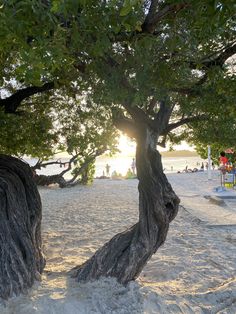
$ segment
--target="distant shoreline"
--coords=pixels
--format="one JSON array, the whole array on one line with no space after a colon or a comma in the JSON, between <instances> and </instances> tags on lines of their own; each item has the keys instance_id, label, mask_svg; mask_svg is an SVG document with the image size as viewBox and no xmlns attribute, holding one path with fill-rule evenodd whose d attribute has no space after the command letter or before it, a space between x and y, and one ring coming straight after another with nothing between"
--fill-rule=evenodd
<instances>
[{"instance_id":1,"label":"distant shoreline","mask_svg":"<svg viewBox=\"0 0 236 314\"><path fill-rule=\"evenodd\" d=\"M175 150L173 151L160 151L160 153L162 156L163 157L199 157L200 160L202 158L196 153L198 152L186 150ZM126 158L130 157L131 158L135 157L135 152L134 154L122 155L118 153L111 156L109 154L105 154L98 157L97 156L98 161L100 159L108 158L110 159L115 158L119 158L121 157Z\"/></svg>"},{"instance_id":2,"label":"distant shoreline","mask_svg":"<svg viewBox=\"0 0 236 314\"><path fill-rule=\"evenodd\" d=\"M181 150L179 151L166 151L160 152L163 157L197 157L202 158L196 153L198 152L186 150Z\"/></svg>"}]
</instances>

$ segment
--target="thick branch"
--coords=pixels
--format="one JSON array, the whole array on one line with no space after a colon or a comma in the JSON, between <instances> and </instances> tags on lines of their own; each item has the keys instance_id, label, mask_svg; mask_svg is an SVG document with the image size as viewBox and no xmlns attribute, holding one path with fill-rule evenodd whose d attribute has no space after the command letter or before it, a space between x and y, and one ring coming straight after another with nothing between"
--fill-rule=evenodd
<instances>
[{"instance_id":1,"label":"thick branch","mask_svg":"<svg viewBox=\"0 0 236 314\"><path fill-rule=\"evenodd\" d=\"M173 88L171 91L181 94L190 96L195 97L196 97L200 96L200 91L198 91L195 87L196 85L192 87L187 88L189 87L187 87Z\"/></svg>"},{"instance_id":2,"label":"thick branch","mask_svg":"<svg viewBox=\"0 0 236 314\"><path fill-rule=\"evenodd\" d=\"M156 105L157 105L157 101L153 96L152 99L151 99L147 109L147 113L151 115L153 115L153 110Z\"/></svg>"},{"instance_id":3,"label":"thick branch","mask_svg":"<svg viewBox=\"0 0 236 314\"><path fill-rule=\"evenodd\" d=\"M56 164L60 165L64 165L68 163L69 162L61 162L59 158L58 160L50 162L46 162L44 163L40 160L38 160L38 161L35 165L31 167L34 170L41 170L41 168L45 168L50 165L54 165Z\"/></svg>"},{"instance_id":4,"label":"thick branch","mask_svg":"<svg viewBox=\"0 0 236 314\"><path fill-rule=\"evenodd\" d=\"M198 65L198 70L199 68L199 64L201 64L203 69L208 69L212 67L213 66L218 66L222 67L226 61L228 59L235 54L236 54L236 43L232 44L225 47L219 52L219 51L214 53L213 55L202 59L199 63L191 62L190 65L192 69L196 69Z\"/></svg>"},{"instance_id":5,"label":"thick branch","mask_svg":"<svg viewBox=\"0 0 236 314\"><path fill-rule=\"evenodd\" d=\"M208 77L208 72L206 72L195 84L190 87L173 88L172 91L175 92L186 95L188 95L193 97L197 97L201 96L202 92L197 88L200 86L201 86L207 81Z\"/></svg>"},{"instance_id":6,"label":"thick branch","mask_svg":"<svg viewBox=\"0 0 236 314\"><path fill-rule=\"evenodd\" d=\"M49 165L57 164L62 165L69 165L68 168L57 174L48 176L46 175L38 175L36 174L34 178L36 183L39 185L47 185L57 183L61 188L70 187L74 186L81 183L81 180L79 179L75 181L79 175L83 174L83 173L87 168L89 164L95 161L96 157L104 153L107 149L105 146L104 148L100 149L94 150L87 156L84 162L80 167L79 169L75 169L75 172L72 178L69 180L64 179L63 175L72 169L72 164L76 159L79 155L79 154L74 155L68 162L62 162L58 160L56 161L46 163L42 163L38 162L37 163L32 169L40 169Z\"/></svg>"},{"instance_id":7,"label":"thick branch","mask_svg":"<svg viewBox=\"0 0 236 314\"><path fill-rule=\"evenodd\" d=\"M28 87L21 89L17 91L12 95L7 98L3 99L0 99L0 106L5 108L5 113L16 113L17 108L19 107L22 101L26 99L35 94L47 91L52 89L56 87L55 86L54 82L49 82L39 87L35 86Z\"/></svg>"},{"instance_id":8,"label":"thick branch","mask_svg":"<svg viewBox=\"0 0 236 314\"><path fill-rule=\"evenodd\" d=\"M120 130L125 133L130 137L132 138L136 138L137 136L137 128L133 120L125 117L123 116L119 116L121 117L113 117L113 122L115 126L116 127Z\"/></svg>"},{"instance_id":9,"label":"thick branch","mask_svg":"<svg viewBox=\"0 0 236 314\"><path fill-rule=\"evenodd\" d=\"M152 0L149 10L149 11L144 22L142 26L142 32L153 33L158 24L168 15L172 15L173 19L179 11L187 7L187 3L183 2L184 3L166 5L157 12L158 1L156 0Z\"/></svg>"},{"instance_id":10,"label":"thick branch","mask_svg":"<svg viewBox=\"0 0 236 314\"><path fill-rule=\"evenodd\" d=\"M150 5L149 10L144 23L145 25L145 21L148 25L148 22L153 20L156 14L158 7L158 2L160 1L156 0L152 0Z\"/></svg>"},{"instance_id":11,"label":"thick branch","mask_svg":"<svg viewBox=\"0 0 236 314\"><path fill-rule=\"evenodd\" d=\"M74 155L69 161L68 164L69 164L68 168L61 172L60 175L62 176L66 173L72 169L72 164L76 159L79 155L80 154L78 154Z\"/></svg>"},{"instance_id":12,"label":"thick branch","mask_svg":"<svg viewBox=\"0 0 236 314\"><path fill-rule=\"evenodd\" d=\"M236 44L232 45L232 44L222 49L221 48L221 53L219 55L219 51L214 53L210 56L206 58L204 58L201 62L197 63L193 62L190 62L189 66L193 69L199 68L199 64L203 65L202 66L202 70L204 70L205 74L193 85L189 87L185 87L177 88L172 89L173 92L177 92L181 94L187 95L195 97L201 96L201 94L197 87L201 86L207 81L208 77L208 70L214 66L216 66L223 67L224 63L232 56L236 53Z\"/></svg>"},{"instance_id":13,"label":"thick branch","mask_svg":"<svg viewBox=\"0 0 236 314\"><path fill-rule=\"evenodd\" d=\"M164 148L166 147L167 135L164 135L161 141L159 142L158 140L157 145Z\"/></svg>"},{"instance_id":14,"label":"thick branch","mask_svg":"<svg viewBox=\"0 0 236 314\"><path fill-rule=\"evenodd\" d=\"M182 119L177 122L170 124L165 128L161 134L162 136L166 135L173 130L185 124L198 121L205 120L209 119L209 116L203 115L198 115L200 116L195 116L187 117Z\"/></svg>"},{"instance_id":15,"label":"thick branch","mask_svg":"<svg viewBox=\"0 0 236 314\"><path fill-rule=\"evenodd\" d=\"M194 97L202 96L201 95L201 91L197 88L201 86L207 81L208 77L208 72L206 72L200 79L191 86L189 87L187 87L173 88L172 91L175 92L182 94L187 95Z\"/></svg>"},{"instance_id":16,"label":"thick branch","mask_svg":"<svg viewBox=\"0 0 236 314\"><path fill-rule=\"evenodd\" d=\"M160 103L160 109L156 117L152 122L152 129L156 131L159 135L161 135L163 131L167 126L168 125L171 114L174 108L174 106L169 104L167 101L168 100L162 100Z\"/></svg>"},{"instance_id":17,"label":"thick branch","mask_svg":"<svg viewBox=\"0 0 236 314\"><path fill-rule=\"evenodd\" d=\"M61 162L59 159L55 161L47 162L44 163L39 161L31 168L34 170L40 170L42 168L46 168L48 166L53 165L57 165L64 166L68 165L67 169L64 170L60 173L56 175L61 177L66 173L72 169L72 164L78 156L80 154L76 154L67 162Z\"/></svg>"}]
</instances>

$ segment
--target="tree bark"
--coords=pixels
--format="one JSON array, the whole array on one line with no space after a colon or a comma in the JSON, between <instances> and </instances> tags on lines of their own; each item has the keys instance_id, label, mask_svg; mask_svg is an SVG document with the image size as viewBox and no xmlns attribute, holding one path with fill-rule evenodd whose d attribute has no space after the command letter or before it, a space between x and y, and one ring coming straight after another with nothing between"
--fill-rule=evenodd
<instances>
[{"instance_id":1,"label":"tree bark","mask_svg":"<svg viewBox=\"0 0 236 314\"><path fill-rule=\"evenodd\" d=\"M47 186L53 184L58 184L60 188L63 188L68 186L67 182L62 175L59 174L55 175L37 175L37 173L34 177L34 180L37 185L42 186Z\"/></svg>"},{"instance_id":2,"label":"tree bark","mask_svg":"<svg viewBox=\"0 0 236 314\"><path fill-rule=\"evenodd\" d=\"M137 141L136 158L137 174L139 181L138 190L139 188L139 222L126 231L116 235L93 255L90 259L80 266L75 267L72 271L72 275L79 281L87 281L97 279L102 276L107 276L116 277L119 282L125 284L132 280L136 279L149 259L165 241L170 223L177 215L179 203L179 199L174 192L163 171L161 156L156 149L157 135L151 131L145 126L139 130Z\"/></svg>"},{"instance_id":3,"label":"tree bark","mask_svg":"<svg viewBox=\"0 0 236 314\"><path fill-rule=\"evenodd\" d=\"M17 295L33 285L35 279L39 279L45 265L45 260L41 251L41 227L42 209L40 197L36 185L33 180L32 172L29 166L25 163L13 157L4 155L0 155L0 298L6 299L14 295Z\"/></svg>"}]
</instances>

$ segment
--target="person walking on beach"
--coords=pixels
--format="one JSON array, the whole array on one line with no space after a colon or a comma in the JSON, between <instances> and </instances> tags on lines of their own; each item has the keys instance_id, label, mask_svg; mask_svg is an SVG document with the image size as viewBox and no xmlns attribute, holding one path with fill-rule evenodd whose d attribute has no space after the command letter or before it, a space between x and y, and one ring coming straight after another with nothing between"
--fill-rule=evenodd
<instances>
[{"instance_id":1,"label":"person walking on beach","mask_svg":"<svg viewBox=\"0 0 236 314\"><path fill-rule=\"evenodd\" d=\"M131 165L131 167L133 175L137 174L136 173L136 167L135 158L133 158Z\"/></svg>"},{"instance_id":2,"label":"person walking on beach","mask_svg":"<svg viewBox=\"0 0 236 314\"><path fill-rule=\"evenodd\" d=\"M106 171L106 176L110 176L110 165L108 164L107 163L105 167Z\"/></svg>"}]
</instances>

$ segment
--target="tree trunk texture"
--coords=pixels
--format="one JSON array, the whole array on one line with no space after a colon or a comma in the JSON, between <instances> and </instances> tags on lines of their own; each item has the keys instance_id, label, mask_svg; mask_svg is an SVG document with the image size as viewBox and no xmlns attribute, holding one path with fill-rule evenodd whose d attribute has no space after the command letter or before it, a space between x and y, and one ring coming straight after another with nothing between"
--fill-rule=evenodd
<instances>
[{"instance_id":1,"label":"tree trunk texture","mask_svg":"<svg viewBox=\"0 0 236 314\"><path fill-rule=\"evenodd\" d=\"M35 279L39 279L45 265L45 260L41 251L41 227L42 209L40 197L29 166L20 160L10 156L0 155L0 298L6 299L14 295L17 295L33 285Z\"/></svg>"},{"instance_id":2,"label":"tree trunk texture","mask_svg":"<svg viewBox=\"0 0 236 314\"><path fill-rule=\"evenodd\" d=\"M174 192L163 171L161 156L156 149L157 136L151 132L147 127L140 133L137 139L136 160L137 174L139 181L138 190L139 188L139 222L126 231L116 235L93 255L90 259L80 266L75 267L72 271L72 276L77 278L80 281L87 281L97 279L102 276L116 277L119 282L125 284L132 280L136 279L149 259L165 241L170 223L177 214L180 200Z\"/></svg>"},{"instance_id":3,"label":"tree trunk texture","mask_svg":"<svg viewBox=\"0 0 236 314\"><path fill-rule=\"evenodd\" d=\"M58 184L60 188L63 188L68 186L67 182L63 177L62 175L36 175L38 174L34 175L34 180L37 185L42 186L47 186L53 184Z\"/></svg>"}]
</instances>

